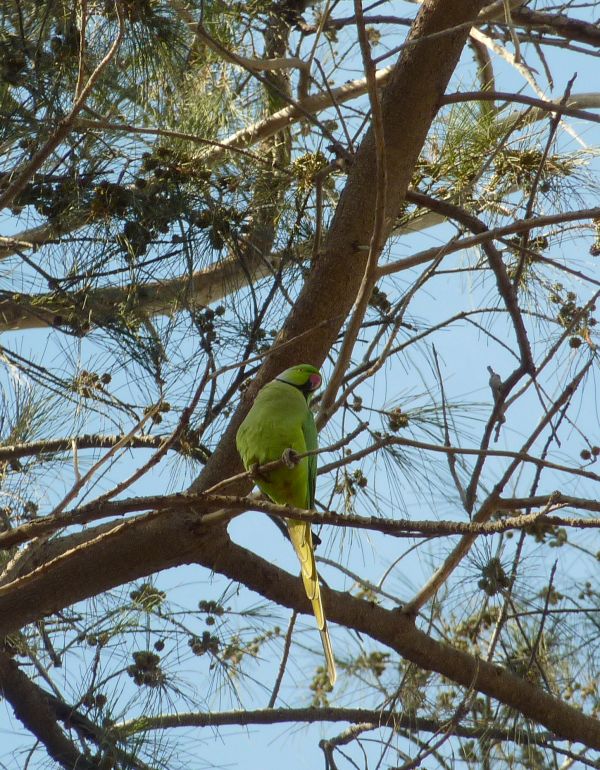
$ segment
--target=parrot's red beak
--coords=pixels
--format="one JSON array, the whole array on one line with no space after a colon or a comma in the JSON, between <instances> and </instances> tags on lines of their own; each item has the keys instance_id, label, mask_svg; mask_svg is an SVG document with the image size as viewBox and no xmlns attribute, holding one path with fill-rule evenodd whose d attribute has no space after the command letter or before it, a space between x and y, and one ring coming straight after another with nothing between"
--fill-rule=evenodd
<instances>
[{"instance_id":1,"label":"parrot's red beak","mask_svg":"<svg viewBox=\"0 0 600 770\"><path fill-rule=\"evenodd\" d=\"M311 374L309 377L310 388L310 392L316 391L320 387L322 380L321 376L318 374Z\"/></svg>"}]
</instances>

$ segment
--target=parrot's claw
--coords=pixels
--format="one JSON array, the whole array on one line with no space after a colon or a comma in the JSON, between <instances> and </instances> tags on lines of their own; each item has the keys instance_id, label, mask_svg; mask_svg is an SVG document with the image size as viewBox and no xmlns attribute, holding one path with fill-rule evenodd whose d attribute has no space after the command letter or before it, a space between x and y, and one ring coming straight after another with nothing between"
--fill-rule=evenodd
<instances>
[{"instance_id":1,"label":"parrot's claw","mask_svg":"<svg viewBox=\"0 0 600 770\"><path fill-rule=\"evenodd\" d=\"M292 469L297 466L300 460L298 453L294 449L288 448L284 450L281 458L286 467Z\"/></svg>"},{"instance_id":2,"label":"parrot's claw","mask_svg":"<svg viewBox=\"0 0 600 770\"><path fill-rule=\"evenodd\" d=\"M255 463L250 466L248 470L250 475L250 477L253 481L257 482L261 480L264 481L265 477L259 470L260 466L259 463Z\"/></svg>"}]
</instances>

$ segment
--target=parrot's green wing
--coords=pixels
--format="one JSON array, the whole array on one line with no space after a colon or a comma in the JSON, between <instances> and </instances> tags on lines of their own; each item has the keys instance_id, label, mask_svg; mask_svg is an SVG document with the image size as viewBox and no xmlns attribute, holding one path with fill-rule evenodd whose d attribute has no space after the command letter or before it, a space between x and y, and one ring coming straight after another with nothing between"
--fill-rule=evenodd
<instances>
[{"instance_id":1,"label":"parrot's green wing","mask_svg":"<svg viewBox=\"0 0 600 770\"><path fill-rule=\"evenodd\" d=\"M315 451L318 447L318 437L317 430L312 411L308 408L302 427L306 451ZM308 457L307 501L306 502L306 508L314 509L317 471L317 455L313 454Z\"/></svg>"}]
</instances>

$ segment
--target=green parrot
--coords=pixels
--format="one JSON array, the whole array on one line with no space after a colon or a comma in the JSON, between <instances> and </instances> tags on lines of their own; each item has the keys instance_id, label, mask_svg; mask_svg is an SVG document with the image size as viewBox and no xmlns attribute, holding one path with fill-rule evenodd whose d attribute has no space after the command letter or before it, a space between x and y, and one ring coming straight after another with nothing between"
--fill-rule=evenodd
<instances>
[{"instance_id":1,"label":"green parrot","mask_svg":"<svg viewBox=\"0 0 600 770\"><path fill-rule=\"evenodd\" d=\"M322 380L319 370L310 365L302 364L286 370L260 390L250 410L238 430L236 438L237 449L247 470L282 458L291 450L299 454L317 449L318 444L317 431L310 405L311 396L319 387ZM257 474L256 481L261 491L276 503L305 509L314 508L317 464L317 455L310 455L296 463L290 462L264 475ZM328 677L332 687L336 679L336 669L321 596L310 525L304 521L288 519L287 524L290 539L301 564L301 573L306 594L310 600L321 637L326 660Z\"/></svg>"}]
</instances>

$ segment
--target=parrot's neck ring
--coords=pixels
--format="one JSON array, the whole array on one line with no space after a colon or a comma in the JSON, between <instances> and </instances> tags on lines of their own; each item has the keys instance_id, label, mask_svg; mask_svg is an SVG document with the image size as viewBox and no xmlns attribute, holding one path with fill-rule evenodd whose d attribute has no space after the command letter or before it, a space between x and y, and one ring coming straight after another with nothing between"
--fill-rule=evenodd
<instances>
[{"instance_id":1,"label":"parrot's neck ring","mask_svg":"<svg viewBox=\"0 0 600 770\"><path fill-rule=\"evenodd\" d=\"M308 398L313 391L309 380L304 385L300 385L292 383L284 379L277 377L276 379L277 381L290 386L300 391L304 396Z\"/></svg>"}]
</instances>

